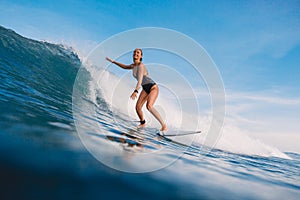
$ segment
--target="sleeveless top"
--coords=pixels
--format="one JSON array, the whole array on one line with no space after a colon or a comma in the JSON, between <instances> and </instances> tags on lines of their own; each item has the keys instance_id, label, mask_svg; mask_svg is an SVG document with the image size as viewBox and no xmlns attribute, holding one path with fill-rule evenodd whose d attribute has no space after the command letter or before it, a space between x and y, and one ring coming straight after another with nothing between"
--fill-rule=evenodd
<instances>
[{"instance_id":1,"label":"sleeveless top","mask_svg":"<svg viewBox=\"0 0 300 200\"><path fill-rule=\"evenodd\" d=\"M143 75L142 83L141 84L142 86L148 84L155 84L155 83L149 76L145 75ZM133 71L133 75L138 81L137 73L138 75L138 71L137 69L136 74L134 74L134 73ZM147 73L148 75L148 72Z\"/></svg>"}]
</instances>

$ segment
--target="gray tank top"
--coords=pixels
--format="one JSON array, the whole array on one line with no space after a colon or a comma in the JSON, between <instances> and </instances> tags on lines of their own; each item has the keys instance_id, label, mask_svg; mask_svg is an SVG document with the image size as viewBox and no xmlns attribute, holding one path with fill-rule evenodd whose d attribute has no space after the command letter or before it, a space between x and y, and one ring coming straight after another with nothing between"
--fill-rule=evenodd
<instances>
[{"instance_id":1,"label":"gray tank top","mask_svg":"<svg viewBox=\"0 0 300 200\"><path fill-rule=\"evenodd\" d=\"M143 77L141 85L151 84L155 84L155 83L151 78L146 75L143 75ZM139 72L135 72L137 73L132 75L137 79L138 79L137 74Z\"/></svg>"}]
</instances>

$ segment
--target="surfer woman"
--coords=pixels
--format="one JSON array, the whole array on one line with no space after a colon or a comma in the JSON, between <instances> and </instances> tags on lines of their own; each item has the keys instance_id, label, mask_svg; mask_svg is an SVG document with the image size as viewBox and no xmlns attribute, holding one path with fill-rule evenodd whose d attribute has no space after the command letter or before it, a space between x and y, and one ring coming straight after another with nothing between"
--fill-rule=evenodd
<instances>
[{"instance_id":1,"label":"surfer woman","mask_svg":"<svg viewBox=\"0 0 300 200\"><path fill-rule=\"evenodd\" d=\"M137 83L135 88L133 92L130 97L134 100L137 97L138 91L142 85L143 90L142 90L140 96L139 94L138 100L136 104L136 111L138 116L140 120L140 125L138 126L139 128L143 127L147 124L146 123L142 110L143 105L147 102L146 106L147 108L154 117L158 120L162 127L161 126L161 131L166 131L167 127L163 120L158 112L153 106L158 96L159 90L158 85L150 78L146 68L144 64L142 62L143 53L141 49L138 48L134 50L133 55L133 63L129 65L126 65L115 61L110 59L111 58L106 57L106 61L107 60L112 63L115 64L124 69L131 69L134 77L137 79Z\"/></svg>"}]
</instances>

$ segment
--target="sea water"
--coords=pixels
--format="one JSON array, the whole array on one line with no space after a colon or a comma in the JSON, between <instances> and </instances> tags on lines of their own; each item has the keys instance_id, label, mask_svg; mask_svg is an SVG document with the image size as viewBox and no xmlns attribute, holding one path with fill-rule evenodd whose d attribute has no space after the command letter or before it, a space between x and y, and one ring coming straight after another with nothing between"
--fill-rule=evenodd
<instances>
[{"instance_id":1,"label":"sea water","mask_svg":"<svg viewBox=\"0 0 300 200\"><path fill-rule=\"evenodd\" d=\"M253 153L246 151L239 152L233 149L219 148L205 150L201 144L193 143L187 146L174 141L158 138L153 129L145 129L142 133L133 129L135 122L128 122L122 111L114 109L108 104L104 93L100 91L93 93L97 89L92 87L93 78L88 69L82 68L82 63L74 51L63 46L31 40L23 37L10 30L0 27L0 102L1 112L0 155L1 199L63 199L67 198L78 199L114 198L137 199L299 199L300 193L300 154L288 152L277 152L272 149L269 155L264 152L258 152ZM73 88L78 70L83 70L86 78L79 84L80 100L82 104L72 105ZM160 169L142 173L128 173L118 169L138 170L145 165L149 166L162 163L167 160L174 161ZM129 163L124 168L114 169L107 162L90 153L94 151L107 156L119 164ZM72 115L74 110L84 114L80 116L81 136L75 126L78 119ZM82 142L83 135L93 139L90 147ZM159 152L158 156L149 158L147 154L141 154L140 152ZM92 117L83 113L93 110L96 116ZM263 144L260 144L259 150L264 151Z\"/></svg>"}]
</instances>

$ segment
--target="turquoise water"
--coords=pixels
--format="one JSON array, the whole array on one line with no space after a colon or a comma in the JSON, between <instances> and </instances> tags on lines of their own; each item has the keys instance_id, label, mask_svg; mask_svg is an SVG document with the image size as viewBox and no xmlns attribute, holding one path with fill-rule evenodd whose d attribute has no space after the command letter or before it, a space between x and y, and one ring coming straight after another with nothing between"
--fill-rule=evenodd
<instances>
[{"instance_id":1,"label":"turquoise water","mask_svg":"<svg viewBox=\"0 0 300 200\"><path fill-rule=\"evenodd\" d=\"M201 146L194 145L190 148L163 138L159 138L151 128L140 131L131 131L136 123L126 121L126 117L120 113L111 110L99 92L95 102L90 98L88 82L92 80L88 71L81 67L81 63L78 57L72 50L62 46L28 39L21 36L10 30L0 27L0 102L1 114L0 153L1 199L63 199L67 198L80 199L108 198L143 199L261 199L299 199L300 193L300 154L284 152L293 159L236 154L216 149L206 153ZM111 168L98 161L85 147L82 143L77 132L72 112L72 96L74 83L78 69L83 70L84 77L78 85L81 105L77 104L73 109L82 111L95 110L95 116L91 118L87 115L81 115L83 134L91 138L97 152L103 155L109 155L110 159L133 168L144 165L158 164L167 160L175 158L175 162L159 170L146 173L126 173ZM145 156L143 162L135 162L135 158L127 159L128 152L140 150L159 151L159 156L151 158ZM100 130L93 124L99 124L106 131L106 135L102 134ZM118 154L109 150L113 144ZM177 152L184 152L179 158Z\"/></svg>"}]
</instances>

